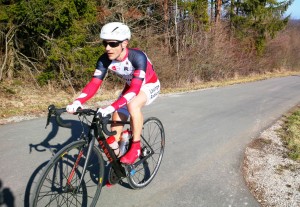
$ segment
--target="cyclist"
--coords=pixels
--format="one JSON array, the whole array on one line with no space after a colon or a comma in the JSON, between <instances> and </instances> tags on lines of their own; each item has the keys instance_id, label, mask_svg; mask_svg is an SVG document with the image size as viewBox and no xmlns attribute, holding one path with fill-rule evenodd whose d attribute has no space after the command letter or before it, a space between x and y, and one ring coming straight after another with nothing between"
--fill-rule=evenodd
<instances>
[{"instance_id":1,"label":"cyclist","mask_svg":"<svg viewBox=\"0 0 300 207\"><path fill-rule=\"evenodd\" d=\"M66 107L69 113L73 113L87 101L94 96L102 83L102 82L109 69L115 74L125 79L126 83L124 88L118 99L108 106L104 108L99 108L98 110L102 115L104 117L113 112L112 119L116 121L126 121L130 115L133 137L133 142L130 149L125 155L121 157L120 162L132 165L139 156L141 151L140 142L140 136L142 131L143 121L142 107L151 104L157 97L160 91L160 83L151 63L145 53L138 49L128 48L128 42L132 36L128 26L119 22L112 22L103 26L100 33L100 37L103 41L106 52L99 57L94 74L91 80L84 88L78 98L71 104ZM123 130L123 125L113 125L110 127L118 133L114 136L118 142Z\"/></svg>"}]
</instances>

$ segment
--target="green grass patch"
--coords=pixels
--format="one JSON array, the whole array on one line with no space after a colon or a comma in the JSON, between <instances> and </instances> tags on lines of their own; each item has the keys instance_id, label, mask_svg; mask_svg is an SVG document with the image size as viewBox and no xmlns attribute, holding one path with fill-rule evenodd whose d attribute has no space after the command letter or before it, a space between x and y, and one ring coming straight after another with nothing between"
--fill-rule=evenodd
<instances>
[{"instance_id":1,"label":"green grass patch","mask_svg":"<svg viewBox=\"0 0 300 207\"><path fill-rule=\"evenodd\" d=\"M300 160L300 106L298 106L297 109L287 116L282 128L281 135L286 145L289 150L288 155L291 159L296 160Z\"/></svg>"}]
</instances>

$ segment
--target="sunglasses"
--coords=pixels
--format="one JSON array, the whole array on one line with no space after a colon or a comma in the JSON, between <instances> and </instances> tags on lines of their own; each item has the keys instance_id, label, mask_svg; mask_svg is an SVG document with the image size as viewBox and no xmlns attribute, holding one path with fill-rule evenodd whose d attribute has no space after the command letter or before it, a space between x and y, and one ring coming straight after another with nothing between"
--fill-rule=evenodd
<instances>
[{"instance_id":1,"label":"sunglasses","mask_svg":"<svg viewBox=\"0 0 300 207\"><path fill-rule=\"evenodd\" d=\"M113 48L117 47L121 44L119 43L123 43L119 41L115 42L111 42L103 41L103 43L104 47L108 47L106 46L108 45Z\"/></svg>"}]
</instances>

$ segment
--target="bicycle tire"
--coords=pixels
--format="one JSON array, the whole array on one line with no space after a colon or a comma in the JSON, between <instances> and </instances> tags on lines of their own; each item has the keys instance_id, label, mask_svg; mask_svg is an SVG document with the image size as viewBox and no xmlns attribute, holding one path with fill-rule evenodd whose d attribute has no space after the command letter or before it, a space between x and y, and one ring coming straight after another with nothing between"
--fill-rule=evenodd
<instances>
[{"instance_id":1,"label":"bicycle tire","mask_svg":"<svg viewBox=\"0 0 300 207\"><path fill-rule=\"evenodd\" d=\"M102 184L104 173L104 161L100 151L96 146L93 146L89 162L80 188L78 192L75 192L76 187L78 187L82 173L88 147L86 141L82 140L71 143L56 153L43 170L37 184L33 195L32 204L33 207L50 206L60 207L67 206L65 207L77 206L92 207L96 206L102 188ZM77 162L78 166L71 181L71 185L67 187L66 183L75 162ZM76 161L79 155L79 152L84 152L78 162Z\"/></svg>"},{"instance_id":2,"label":"bicycle tire","mask_svg":"<svg viewBox=\"0 0 300 207\"><path fill-rule=\"evenodd\" d=\"M137 161L137 162L145 157L151 155L144 162L136 167L133 171L129 172L129 176L127 178L129 185L134 189L143 188L149 184L153 179L157 173L161 163L164 151L165 145L165 134L163 126L160 120L154 117L150 117L144 121L143 128L141 136L141 155ZM153 154L150 155L151 150L153 150Z\"/></svg>"}]
</instances>

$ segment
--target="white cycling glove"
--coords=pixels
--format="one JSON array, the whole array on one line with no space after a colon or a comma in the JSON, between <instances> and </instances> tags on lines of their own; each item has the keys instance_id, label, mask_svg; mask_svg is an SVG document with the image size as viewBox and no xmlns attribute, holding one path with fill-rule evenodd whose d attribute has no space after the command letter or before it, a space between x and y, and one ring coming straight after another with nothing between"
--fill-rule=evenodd
<instances>
[{"instance_id":1,"label":"white cycling glove","mask_svg":"<svg viewBox=\"0 0 300 207\"><path fill-rule=\"evenodd\" d=\"M99 108L97 112L97 113L101 113L102 117L105 117L110 114L114 112L115 111L114 107L110 106L107 107L103 109L104 108Z\"/></svg>"},{"instance_id":2,"label":"white cycling glove","mask_svg":"<svg viewBox=\"0 0 300 207\"><path fill-rule=\"evenodd\" d=\"M80 101L77 100L72 103L73 104L67 105L66 109L68 113L75 113L79 107L82 108L83 108Z\"/></svg>"}]
</instances>

